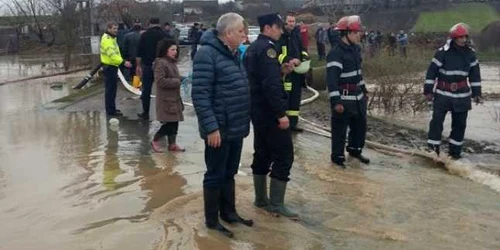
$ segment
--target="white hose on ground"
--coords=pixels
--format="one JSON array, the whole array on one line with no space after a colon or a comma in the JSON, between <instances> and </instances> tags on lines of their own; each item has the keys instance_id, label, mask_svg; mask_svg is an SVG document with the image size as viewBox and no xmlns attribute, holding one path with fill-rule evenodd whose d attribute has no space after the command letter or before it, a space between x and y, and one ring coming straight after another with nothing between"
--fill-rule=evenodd
<instances>
[{"instance_id":1,"label":"white hose on ground","mask_svg":"<svg viewBox=\"0 0 500 250\"><path fill-rule=\"evenodd\" d=\"M140 96L142 93L142 91L141 90L130 85L124 76L120 69L118 69L118 76L123 86L130 92L136 95ZM187 106L193 106L193 104L186 102L182 102ZM151 98L155 98L155 95L151 95Z\"/></svg>"}]
</instances>

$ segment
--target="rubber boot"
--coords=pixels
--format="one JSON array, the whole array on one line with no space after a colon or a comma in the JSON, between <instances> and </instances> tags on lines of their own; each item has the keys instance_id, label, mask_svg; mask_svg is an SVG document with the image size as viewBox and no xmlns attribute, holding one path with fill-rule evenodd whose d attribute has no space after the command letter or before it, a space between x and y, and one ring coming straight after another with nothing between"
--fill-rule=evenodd
<instances>
[{"instance_id":1,"label":"rubber boot","mask_svg":"<svg viewBox=\"0 0 500 250\"><path fill-rule=\"evenodd\" d=\"M370 159L364 156L360 153L349 153L350 156L359 160L361 163L368 164L370 163Z\"/></svg>"},{"instance_id":2,"label":"rubber boot","mask_svg":"<svg viewBox=\"0 0 500 250\"><path fill-rule=\"evenodd\" d=\"M428 144L428 150L431 152L435 152L437 155L438 157L440 154L440 145Z\"/></svg>"},{"instance_id":3,"label":"rubber boot","mask_svg":"<svg viewBox=\"0 0 500 250\"><path fill-rule=\"evenodd\" d=\"M232 180L228 180L221 190L221 194L220 215L221 219L226 222L231 224L234 223L240 223L250 227L253 226L253 220L247 220L240 217L236 211L235 202L235 179L230 179Z\"/></svg>"},{"instance_id":4,"label":"rubber boot","mask_svg":"<svg viewBox=\"0 0 500 250\"><path fill-rule=\"evenodd\" d=\"M287 182L281 181L271 177L270 192L270 204L268 210L272 215L277 217L282 216L289 218L293 220L299 220L299 215L288 209L284 204L284 199L286 191Z\"/></svg>"},{"instance_id":5,"label":"rubber boot","mask_svg":"<svg viewBox=\"0 0 500 250\"><path fill-rule=\"evenodd\" d=\"M346 169L345 161L345 157L343 156L339 157L331 155L331 159L332 163L340 168L345 169Z\"/></svg>"},{"instance_id":6,"label":"rubber boot","mask_svg":"<svg viewBox=\"0 0 500 250\"><path fill-rule=\"evenodd\" d=\"M253 175L254 185L255 194L255 198L254 205L259 208L264 208L268 206L269 204L269 199L267 193L267 175Z\"/></svg>"},{"instance_id":7,"label":"rubber boot","mask_svg":"<svg viewBox=\"0 0 500 250\"><path fill-rule=\"evenodd\" d=\"M219 222L220 196L221 193L219 188L210 188L204 187L203 193L204 195L204 201L205 223L207 228L215 230L230 238L231 238L235 235L231 231L226 228Z\"/></svg>"},{"instance_id":8,"label":"rubber boot","mask_svg":"<svg viewBox=\"0 0 500 250\"><path fill-rule=\"evenodd\" d=\"M176 134L172 134L174 135L168 135L168 149L169 151L180 152L184 152L185 150L186 149L182 147L176 143Z\"/></svg>"}]
</instances>

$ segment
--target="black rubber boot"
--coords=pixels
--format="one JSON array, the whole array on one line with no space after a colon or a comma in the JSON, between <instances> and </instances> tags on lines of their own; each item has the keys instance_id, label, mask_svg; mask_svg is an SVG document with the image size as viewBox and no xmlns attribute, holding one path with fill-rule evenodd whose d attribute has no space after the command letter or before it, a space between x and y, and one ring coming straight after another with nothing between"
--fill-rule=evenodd
<instances>
[{"instance_id":1,"label":"black rubber boot","mask_svg":"<svg viewBox=\"0 0 500 250\"><path fill-rule=\"evenodd\" d=\"M349 153L350 156L359 160L361 163L368 164L370 163L370 159L364 156L360 153Z\"/></svg>"},{"instance_id":2,"label":"black rubber boot","mask_svg":"<svg viewBox=\"0 0 500 250\"><path fill-rule=\"evenodd\" d=\"M461 154L459 153L449 153L449 157L450 155L451 159L456 160L458 160L462 158Z\"/></svg>"},{"instance_id":3,"label":"black rubber boot","mask_svg":"<svg viewBox=\"0 0 500 250\"><path fill-rule=\"evenodd\" d=\"M204 201L205 223L207 228L215 230L230 238L231 238L235 235L231 231L226 228L219 222L220 190L219 188L208 188L204 187Z\"/></svg>"},{"instance_id":4,"label":"black rubber boot","mask_svg":"<svg viewBox=\"0 0 500 250\"><path fill-rule=\"evenodd\" d=\"M286 217L293 220L299 220L299 214L295 213L286 207L284 203L284 199L286 191L287 182L278 180L274 178L271 178L270 191L270 205L268 206L268 210L272 215L277 217L282 216Z\"/></svg>"},{"instance_id":5,"label":"black rubber boot","mask_svg":"<svg viewBox=\"0 0 500 250\"><path fill-rule=\"evenodd\" d=\"M440 147L439 145L429 144L428 145L428 150L431 152L435 152L439 157L440 153Z\"/></svg>"},{"instance_id":6,"label":"black rubber boot","mask_svg":"<svg viewBox=\"0 0 500 250\"><path fill-rule=\"evenodd\" d=\"M253 220L249 220L241 218L236 211L235 202L235 180L233 179L227 182L221 190L221 196L220 215L221 219L226 222L231 224L234 223L238 223L243 224L250 227L253 226Z\"/></svg>"},{"instance_id":7,"label":"black rubber boot","mask_svg":"<svg viewBox=\"0 0 500 250\"><path fill-rule=\"evenodd\" d=\"M331 158L332 163L340 168L345 169L346 169L345 160L345 158L343 157L337 157L332 155Z\"/></svg>"},{"instance_id":8,"label":"black rubber boot","mask_svg":"<svg viewBox=\"0 0 500 250\"><path fill-rule=\"evenodd\" d=\"M255 194L255 198L254 205L259 208L264 208L268 206L269 204L269 199L267 193L267 175L253 175L254 185Z\"/></svg>"}]
</instances>

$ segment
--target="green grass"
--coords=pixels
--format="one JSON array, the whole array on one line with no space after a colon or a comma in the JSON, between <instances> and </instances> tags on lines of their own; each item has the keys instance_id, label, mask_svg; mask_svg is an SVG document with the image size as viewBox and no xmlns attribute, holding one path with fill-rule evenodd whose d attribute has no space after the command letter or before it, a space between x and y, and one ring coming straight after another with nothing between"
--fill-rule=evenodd
<instances>
[{"instance_id":1,"label":"green grass","mask_svg":"<svg viewBox=\"0 0 500 250\"><path fill-rule=\"evenodd\" d=\"M490 23L500 19L498 12L488 4L478 3L468 3L466 4L459 4L445 11L427 12L421 13L414 28L415 32L447 32L454 25L460 22L463 22L469 25L472 33L477 33Z\"/></svg>"}]
</instances>

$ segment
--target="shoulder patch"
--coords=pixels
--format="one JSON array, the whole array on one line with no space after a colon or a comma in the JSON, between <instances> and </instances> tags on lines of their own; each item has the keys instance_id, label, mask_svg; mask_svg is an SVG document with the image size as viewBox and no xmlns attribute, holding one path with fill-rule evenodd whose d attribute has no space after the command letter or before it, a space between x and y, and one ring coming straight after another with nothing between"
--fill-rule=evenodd
<instances>
[{"instance_id":1,"label":"shoulder patch","mask_svg":"<svg viewBox=\"0 0 500 250\"><path fill-rule=\"evenodd\" d=\"M267 51L267 56L274 59L275 57L276 59L277 54L276 50L272 48L269 48Z\"/></svg>"}]
</instances>

